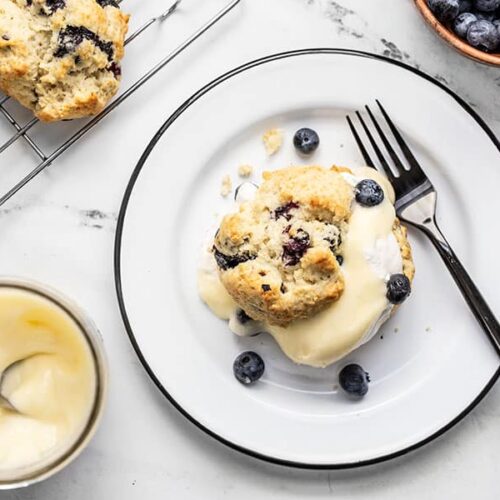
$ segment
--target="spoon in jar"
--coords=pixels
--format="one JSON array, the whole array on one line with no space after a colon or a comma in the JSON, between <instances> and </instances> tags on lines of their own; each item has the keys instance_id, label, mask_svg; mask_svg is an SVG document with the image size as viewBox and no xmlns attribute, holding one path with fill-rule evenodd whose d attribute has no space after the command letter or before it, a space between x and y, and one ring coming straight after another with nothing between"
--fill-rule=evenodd
<instances>
[{"instance_id":1,"label":"spoon in jar","mask_svg":"<svg viewBox=\"0 0 500 500\"><path fill-rule=\"evenodd\" d=\"M7 410L12 412L19 413L17 409L10 403L10 401L0 394L0 409Z\"/></svg>"},{"instance_id":2,"label":"spoon in jar","mask_svg":"<svg viewBox=\"0 0 500 500\"><path fill-rule=\"evenodd\" d=\"M21 359L16 361L7 366L0 374L0 409L2 409L17 413L21 413L2 393L2 387L9 372L20 364L33 357L38 355L37 354L33 354Z\"/></svg>"},{"instance_id":3,"label":"spoon in jar","mask_svg":"<svg viewBox=\"0 0 500 500\"><path fill-rule=\"evenodd\" d=\"M24 360L19 360L12 363L3 370L0 374L0 408L6 410L13 412L19 413L18 411L10 401L2 395L2 389L3 383L8 372L15 366L19 363L25 361Z\"/></svg>"}]
</instances>

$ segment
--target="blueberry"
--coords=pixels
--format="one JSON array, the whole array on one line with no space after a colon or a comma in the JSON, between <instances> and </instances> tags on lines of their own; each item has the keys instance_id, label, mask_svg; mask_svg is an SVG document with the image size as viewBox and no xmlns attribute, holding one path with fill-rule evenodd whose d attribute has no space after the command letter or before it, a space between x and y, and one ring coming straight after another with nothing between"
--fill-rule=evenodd
<instances>
[{"instance_id":1,"label":"blueberry","mask_svg":"<svg viewBox=\"0 0 500 500\"><path fill-rule=\"evenodd\" d=\"M384 199L384 192L380 185L375 181L371 179L364 179L358 183L355 187L355 195L356 201L360 204L364 206L371 207L375 206L381 203Z\"/></svg>"},{"instance_id":2,"label":"blueberry","mask_svg":"<svg viewBox=\"0 0 500 500\"><path fill-rule=\"evenodd\" d=\"M107 68L108 71L112 72L116 79L117 77L117 79L121 76L122 72L121 67L118 63L114 62L112 62Z\"/></svg>"},{"instance_id":3,"label":"blueberry","mask_svg":"<svg viewBox=\"0 0 500 500\"><path fill-rule=\"evenodd\" d=\"M292 266L298 264L303 256L306 252L310 246L310 236L305 230L299 229L295 236L291 237L283 246L283 253L282 257L283 261L286 266Z\"/></svg>"},{"instance_id":4,"label":"blueberry","mask_svg":"<svg viewBox=\"0 0 500 500\"><path fill-rule=\"evenodd\" d=\"M275 209L274 214L274 219L278 219L282 217L288 221L293 217L290 213L291 210L299 208L299 204L295 202L291 201L286 204L279 207Z\"/></svg>"},{"instance_id":5,"label":"blueberry","mask_svg":"<svg viewBox=\"0 0 500 500\"><path fill-rule=\"evenodd\" d=\"M46 14L50 15L54 13L58 10L63 8L67 5L66 4L65 0L46 0L46 7L44 10L48 13Z\"/></svg>"},{"instance_id":6,"label":"blueberry","mask_svg":"<svg viewBox=\"0 0 500 500\"><path fill-rule=\"evenodd\" d=\"M118 3L114 0L96 0L99 5L104 8L104 7L108 6L112 6L116 8L120 8L119 7Z\"/></svg>"},{"instance_id":7,"label":"blueberry","mask_svg":"<svg viewBox=\"0 0 500 500\"><path fill-rule=\"evenodd\" d=\"M453 29L456 34L461 38L466 39L468 30L472 23L477 22L477 16L469 12L465 12L456 17L453 23Z\"/></svg>"},{"instance_id":8,"label":"blueberry","mask_svg":"<svg viewBox=\"0 0 500 500\"><path fill-rule=\"evenodd\" d=\"M244 310L240 308L241 309L237 309L236 313L236 317L239 322L239 323L244 324L249 323L247 322L252 321L252 318L248 316Z\"/></svg>"},{"instance_id":9,"label":"blueberry","mask_svg":"<svg viewBox=\"0 0 500 500\"><path fill-rule=\"evenodd\" d=\"M494 24L485 20L480 20L473 23L469 28L467 35L467 39L470 45L483 51L488 52L494 51L500 44L500 33Z\"/></svg>"},{"instance_id":10,"label":"blueberry","mask_svg":"<svg viewBox=\"0 0 500 500\"><path fill-rule=\"evenodd\" d=\"M492 12L499 8L500 6L500 0L475 0L474 4L476 9L483 12Z\"/></svg>"},{"instance_id":11,"label":"blueberry","mask_svg":"<svg viewBox=\"0 0 500 500\"><path fill-rule=\"evenodd\" d=\"M296 132L294 136L293 141L295 147L299 152L303 154L308 155L312 153L318 148L320 141L318 134L313 130L309 128L301 128Z\"/></svg>"},{"instance_id":12,"label":"blueberry","mask_svg":"<svg viewBox=\"0 0 500 500\"><path fill-rule=\"evenodd\" d=\"M225 270L234 268L240 264L250 260L254 260L257 256L248 252L244 252L240 254L232 255L227 255L220 252L214 245L213 251L216 262L219 268Z\"/></svg>"},{"instance_id":13,"label":"blueberry","mask_svg":"<svg viewBox=\"0 0 500 500\"><path fill-rule=\"evenodd\" d=\"M237 356L233 364L233 371L236 378L239 382L245 385L251 385L261 378L265 370L265 365L261 356L254 352L250 351L246 351Z\"/></svg>"},{"instance_id":14,"label":"blueberry","mask_svg":"<svg viewBox=\"0 0 500 500\"><path fill-rule=\"evenodd\" d=\"M476 15L477 19L480 20L485 20L491 22L493 22L495 18L496 17L494 12L490 12L474 11L474 15Z\"/></svg>"},{"instance_id":15,"label":"blueberry","mask_svg":"<svg viewBox=\"0 0 500 500\"><path fill-rule=\"evenodd\" d=\"M58 33L58 47L54 53L54 57L63 57L68 54L75 51L78 46L85 40L88 40L92 42L103 52L108 56L108 60L112 61L114 53L112 42L105 42L94 32L83 26L77 26L69 25Z\"/></svg>"},{"instance_id":16,"label":"blueberry","mask_svg":"<svg viewBox=\"0 0 500 500\"><path fill-rule=\"evenodd\" d=\"M332 235L323 239L328 242L330 251L337 257L337 260L342 257L337 255L337 252L339 248L342 243L342 238L341 234L335 226L332 226Z\"/></svg>"},{"instance_id":17,"label":"blueberry","mask_svg":"<svg viewBox=\"0 0 500 500\"><path fill-rule=\"evenodd\" d=\"M341 255L336 255L336 259L338 263L341 266L342 265L344 261L344 257Z\"/></svg>"},{"instance_id":18,"label":"blueberry","mask_svg":"<svg viewBox=\"0 0 500 500\"><path fill-rule=\"evenodd\" d=\"M467 12L471 12L472 10L472 0L459 0L459 13Z\"/></svg>"},{"instance_id":19,"label":"blueberry","mask_svg":"<svg viewBox=\"0 0 500 500\"><path fill-rule=\"evenodd\" d=\"M403 274L392 274L387 283L387 292L386 296L392 304L400 304L405 301L411 292L411 284L409 279Z\"/></svg>"},{"instance_id":20,"label":"blueberry","mask_svg":"<svg viewBox=\"0 0 500 500\"><path fill-rule=\"evenodd\" d=\"M339 383L343 390L352 396L362 397L367 394L369 388L367 384L371 381L369 375L359 364L349 364L342 369L339 374Z\"/></svg>"},{"instance_id":21,"label":"blueberry","mask_svg":"<svg viewBox=\"0 0 500 500\"><path fill-rule=\"evenodd\" d=\"M444 23L447 24L451 23L459 13L460 9L458 0L428 0L429 7L439 20Z\"/></svg>"},{"instance_id":22,"label":"blueberry","mask_svg":"<svg viewBox=\"0 0 500 500\"><path fill-rule=\"evenodd\" d=\"M338 245L337 239L331 238L325 238L325 242L326 241L331 244L330 245L329 248L331 252L335 255Z\"/></svg>"}]
</instances>

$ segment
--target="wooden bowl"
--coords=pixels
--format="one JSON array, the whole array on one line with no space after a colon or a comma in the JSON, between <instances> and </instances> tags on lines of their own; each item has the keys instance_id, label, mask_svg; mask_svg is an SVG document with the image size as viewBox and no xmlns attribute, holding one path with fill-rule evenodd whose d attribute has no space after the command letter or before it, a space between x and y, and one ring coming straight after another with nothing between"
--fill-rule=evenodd
<instances>
[{"instance_id":1,"label":"wooden bowl","mask_svg":"<svg viewBox=\"0 0 500 500\"><path fill-rule=\"evenodd\" d=\"M430 9L427 4L427 0L414 0L417 7L425 20L437 33L444 40L464 55L479 62L496 66L500 66L500 52L494 53L487 53L474 48L455 34L438 20Z\"/></svg>"}]
</instances>

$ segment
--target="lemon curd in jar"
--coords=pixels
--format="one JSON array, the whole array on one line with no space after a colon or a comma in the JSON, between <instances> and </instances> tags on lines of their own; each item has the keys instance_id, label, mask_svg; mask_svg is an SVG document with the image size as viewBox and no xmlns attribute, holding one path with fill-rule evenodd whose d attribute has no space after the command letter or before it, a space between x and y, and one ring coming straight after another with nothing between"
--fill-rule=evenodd
<instances>
[{"instance_id":1,"label":"lemon curd in jar","mask_svg":"<svg viewBox=\"0 0 500 500\"><path fill-rule=\"evenodd\" d=\"M96 362L87 338L79 325L71 315L54 301L42 295L22 288L0 286L0 373L10 367L5 373L0 387L1 395L8 400L15 410L0 408L0 476L15 476L15 471L51 464L66 453L82 435L90 418L95 404L97 387Z\"/></svg>"}]
</instances>

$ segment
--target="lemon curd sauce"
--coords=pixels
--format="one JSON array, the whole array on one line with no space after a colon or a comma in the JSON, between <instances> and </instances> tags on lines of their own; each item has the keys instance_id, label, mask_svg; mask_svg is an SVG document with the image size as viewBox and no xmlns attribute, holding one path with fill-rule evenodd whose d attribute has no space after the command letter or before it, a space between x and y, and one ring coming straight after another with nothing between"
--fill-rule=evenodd
<instances>
[{"instance_id":1,"label":"lemon curd sauce","mask_svg":"<svg viewBox=\"0 0 500 500\"><path fill-rule=\"evenodd\" d=\"M387 299L386 279L392 274L402 273L403 265L399 247L393 232L393 225L396 216L394 206L394 192L387 180L375 170L367 167L354 169L354 174L343 174L346 181L354 187L361 179L373 179L381 186L385 194L383 202L374 207L354 206L350 221L350 227L344 242L342 271L346 280L346 287L340 299L321 312L309 318L296 321L285 327L253 322L243 325L235 319L238 307L220 281L210 245L206 245L198 273L198 289L201 298L218 317L228 320L230 328L238 335L251 335L259 331L271 334L287 356L297 363L318 367L329 365L371 339L390 315L394 306Z\"/></svg>"},{"instance_id":2,"label":"lemon curd sauce","mask_svg":"<svg viewBox=\"0 0 500 500\"><path fill-rule=\"evenodd\" d=\"M15 471L45 466L55 462L71 448L83 433L94 409L98 384L96 361L89 343L81 327L65 309L52 300L35 292L12 286L0 286L0 373L6 370L1 387L2 396L10 402L15 411L0 407L0 477L15 477Z\"/></svg>"}]
</instances>

